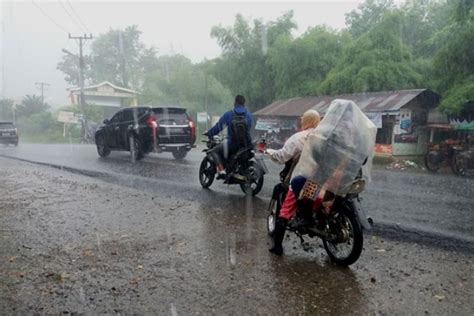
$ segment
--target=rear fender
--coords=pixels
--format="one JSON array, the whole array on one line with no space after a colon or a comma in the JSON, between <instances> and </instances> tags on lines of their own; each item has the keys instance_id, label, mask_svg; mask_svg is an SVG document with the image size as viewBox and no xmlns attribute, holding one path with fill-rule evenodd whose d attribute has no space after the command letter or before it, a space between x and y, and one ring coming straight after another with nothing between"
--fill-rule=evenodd
<instances>
[{"instance_id":1,"label":"rear fender","mask_svg":"<svg viewBox=\"0 0 474 316\"><path fill-rule=\"evenodd\" d=\"M254 157L255 162L258 164L264 175L268 173L268 169L264 161L264 157L259 155Z\"/></svg>"},{"instance_id":2,"label":"rear fender","mask_svg":"<svg viewBox=\"0 0 474 316\"><path fill-rule=\"evenodd\" d=\"M216 162L212 153L213 152L210 152L208 148L207 150L205 149L202 151L206 152L206 156L212 163L216 164Z\"/></svg>"},{"instance_id":3,"label":"rear fender","mask_svg":"<svg viewBox=\"0 0 474 316\"><path fill-rule=\"evenodd\" d=\"M288 191L288 186L282 183L279 183L274 187L272 195L272 199L277 200L279 200L282 195L283 195L283 200L286 195Z\"/></svg>"},{"instance_id":4,"label":"rear fender","mask_svg":"<svg viewBox=\"0 0 474 316\"><path fill-rule=\"evenodd\" d=\"M358 197L346 197L344 198L340 198L339 202L341 207L343 207L354 213L362 227L366 230L370 230L372 227L371 222L370 224L371 219L368 219L361 205L360 201Z\"/></svg>"}]
</instances>

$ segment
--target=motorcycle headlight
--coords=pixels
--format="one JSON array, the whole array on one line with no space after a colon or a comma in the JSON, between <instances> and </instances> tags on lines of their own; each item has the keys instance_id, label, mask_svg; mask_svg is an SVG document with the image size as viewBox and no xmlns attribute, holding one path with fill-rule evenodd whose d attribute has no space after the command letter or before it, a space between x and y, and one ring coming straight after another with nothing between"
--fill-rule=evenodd
<instances>
[{"instance_id":1,"label":"motorcycle headlight","mask_svg":"<svg viewBox=\"0 0 474 316\"><path fill-rule=\"evenodd\" d=\"M366 183L366 181L362 179L357 179L357 180L353 182L350 188L348 193L352 193L352 194L356 193L360 193L361 192L365 189Z\"/></svg>"}]
</instances>

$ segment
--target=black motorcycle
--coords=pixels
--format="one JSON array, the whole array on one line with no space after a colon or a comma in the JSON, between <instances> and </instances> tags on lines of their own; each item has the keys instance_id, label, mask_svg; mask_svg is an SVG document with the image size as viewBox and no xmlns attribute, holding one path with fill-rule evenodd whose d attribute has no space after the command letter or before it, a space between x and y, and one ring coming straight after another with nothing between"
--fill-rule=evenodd
<instances>
[{"instance_id":1,"label":"black motorcycle","mask_svg":"<svg viewBox=\"0 0 474 316\"><path fill-rule=\"evenodd\" d=\"M238 184L243 192L254 196L260 192L263 186L264 180L264 175L268 172L262 156L257 156L254 149L256 144L256 142L250 146L241 149L230 157L225 163L226 175L225 179L223 179L225 184ZM199 181L203 188L209 188L214 181L217 170L216 165L211 150L223 141L218 136L214 136L211 140L204 141L208 148L203 150L206 154L200 165L199 174Z\"/></svg>"},{"instance_id":2,"label":"black motorcycle","mask_svg":"<svg viewBox=\"0 0 474 316\"><path fill-rule=\"evenodd\" d=\"M298 201L298 210L295 216L288 222L287 230L295 233L300 239L303 246L304 242L303 236L318 237L323 240L324 247L330 258L334 263L345 266L350 265L357 261L360 256L363 246L363 229L370 229L373 223L372 219L366 217L360 205L360 199L358 194L365 188L365 181L358 177L355 180L350 191L351 193L344 196L338 196L331 193L327 192L321 204L325 206L328 202L333 206L326 208L324 212L321 206L314 210L315 205L312 200L307 200L303 199ZM280 174L280 178L281 182L275 186L269 206L269 214L267 218L267 226L268 234L272 237L275 230L275 224L280 212L283 202L288 191L290 176L294 166L297 163L290 162Z\"/></svg>"}]
</instances>

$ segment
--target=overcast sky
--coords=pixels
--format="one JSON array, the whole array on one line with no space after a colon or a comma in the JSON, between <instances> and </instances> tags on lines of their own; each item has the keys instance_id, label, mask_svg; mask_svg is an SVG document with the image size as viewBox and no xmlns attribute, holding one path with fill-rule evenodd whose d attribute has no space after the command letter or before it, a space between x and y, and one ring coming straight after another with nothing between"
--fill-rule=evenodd
<instances>
[{"instance_id":1,"label":"overcast sky","mask_svg":"<svg viewBox=\"0 0 474 316\"><path fill-rule=\"evenodd\" d=\"M345 26L345 13L355 9L362 1L345 1L329 0L323 1L281 2L263 1L258 3L229 1L210 2L190 1L185 2L181 1L166 2L160 1L100 1L76 1L72 0L44 1L8 1L0 0L2 22L1 59L3 72L0 96L19 100L26 94L41 94L35 86L35 82L46 82L51 84L45 92L45 100L56 106L67 104L67 84L64 80L63 74L55 68L62 55L61 49L65 48L73 52L78 52L78 44L73 40L69 40L67 34L77 35L85 33L79 21L73 22L76 13L89 32L96 36L112 28L124 28L135 23L143 33L141 38L146 44L155 46L160 54L181 53L195 62L220 55L220 50L215 40L210 37L210 29L215 25L229 26L233 24L235 15L240 13L249 18L261 18L265 21L273 20L290 10L294 10L294 19L298 26L295 36L301 35L308 27L323 24L339 29Z\"/></svg>"}]
</instances>

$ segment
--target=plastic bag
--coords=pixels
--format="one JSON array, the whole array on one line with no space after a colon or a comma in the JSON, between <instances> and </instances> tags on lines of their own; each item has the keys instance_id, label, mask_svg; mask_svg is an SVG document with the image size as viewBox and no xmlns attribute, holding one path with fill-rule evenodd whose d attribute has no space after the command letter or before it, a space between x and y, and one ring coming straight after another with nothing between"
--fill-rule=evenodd
<instances>
[{"instance_id":1,"label":"plastic bag","mask_svg":"<svg viewBox=\"0 0 474 316\"><path fill-rule=\"evenodd\" d=\"M318 126L309 136L305 144L298 164L295 169L294 176L302 176L315 182L323 188L339 195L344 195L354 190L353 183L359 175L365 184L369 184L377 128L358 107L353 101L348 100L336 99L331 104L328 110Z\"/></svg>"}]
</instances>

